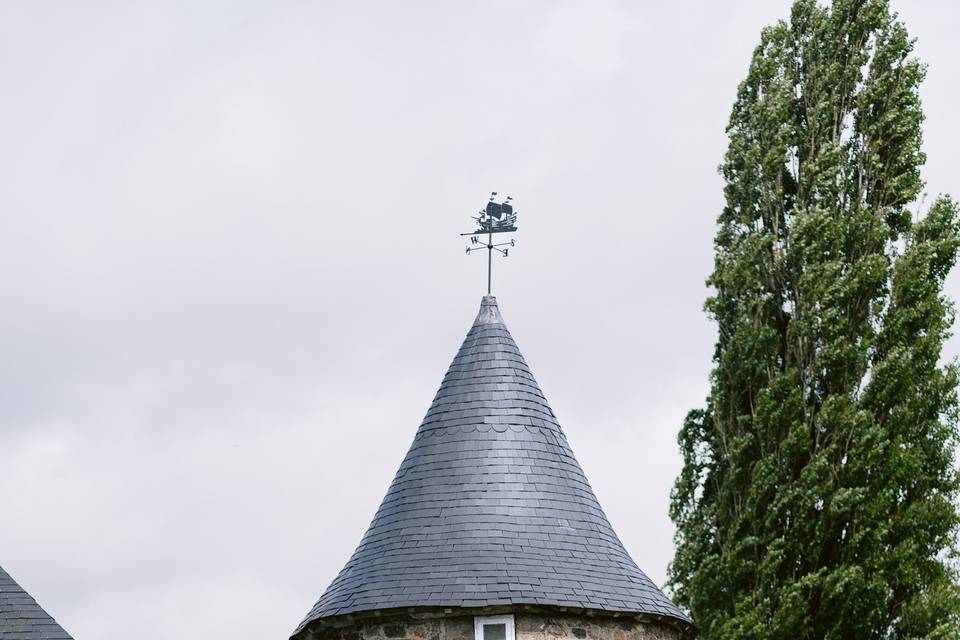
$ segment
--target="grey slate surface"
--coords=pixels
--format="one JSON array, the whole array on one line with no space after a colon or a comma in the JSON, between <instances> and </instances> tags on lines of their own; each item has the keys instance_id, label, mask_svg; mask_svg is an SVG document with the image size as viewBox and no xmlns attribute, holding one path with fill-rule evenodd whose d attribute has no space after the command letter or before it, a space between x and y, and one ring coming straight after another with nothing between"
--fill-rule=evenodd
<instances>
[{"instance_id":1,"label":"grey slate surface","mask_svg":"<svg viewBox=\"0 0 960 640\"><path fill-rule=\"evenodd\" d=\"M48 614L36 602L4 569L0 566L0 640L72 640L71 636Z\"/></svg>"},{"instance_id":2,"label":"grey slate surface","mask_svg":"<svg viewBox=\"0 0 960 640\"><path fill-rule=\"evenodd\" d=\"M554 415L500 316L495 297L485 296L475 322L454 359L376 515L350 560L298 627L294 636L314 620L351 613L399 607L430 606L459 607L530 604L575 607L617 612L648 613L690 622L688 617L673 604L634 563L615 534L573 454Z\"/></svg>"}]
</instances>

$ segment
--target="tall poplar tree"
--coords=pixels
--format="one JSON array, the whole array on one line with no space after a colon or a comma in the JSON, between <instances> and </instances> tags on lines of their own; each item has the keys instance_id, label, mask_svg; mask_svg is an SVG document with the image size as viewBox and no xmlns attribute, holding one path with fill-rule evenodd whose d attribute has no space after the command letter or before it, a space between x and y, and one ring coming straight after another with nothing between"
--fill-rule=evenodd
<instances>
[{"instance_id":1,"label":"tall poplar tree","mask_svg":"<svg viewBox=\"0 0 960 640\"><path fill-rule=\"evenodd\" d=\"M685 464L674 488L670 513L678 529L669 583L679 603L690 610L704 639L820 639L943 638L960 636L960 597L952 558L958 524L958 474L953 464L957 442L957 367L940 363L942 346L951 329L954 308L943 292L944 280L956 260L960 235L956 203L941 196L920 216L922 112L917 90L926 70L912 54L913 41L885 0L835 0L830 7L802 0L794 3L790 18L764 30L734 104L728 127L729 145L721 171L725 181L725 203L715 241L715 269L708 282L715 290L705 307L720 329L707 406L690 412L678 437Z\"/></svg>"}]
</instances>

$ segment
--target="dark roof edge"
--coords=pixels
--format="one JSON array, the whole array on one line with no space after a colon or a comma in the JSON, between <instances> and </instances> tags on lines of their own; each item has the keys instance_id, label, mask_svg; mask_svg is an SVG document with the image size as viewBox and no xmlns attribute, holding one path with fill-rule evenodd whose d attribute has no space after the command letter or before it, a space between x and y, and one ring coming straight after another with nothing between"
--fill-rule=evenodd
<instances>
[{"instance_id":1,"label":"dark roof edge","mask_svg":"<svg viewBox=\"0 0 960 640\"><path fill-rule=\"evenodd\" d=\"M685 640L689 640L697 636L698 631L695 625L685 620L675 617L656 614L625 611L614 611L566 606L537 604L510 604L475 607L451 606L423 606L376 609L318 618L311 621L290 636L290 640L314 640L316 634L325 630L340 628L372 619L389 619L401 617L428 619L441 617L494 615L509 613L557 613L594 618L612 618L624 620L653 621L675 628Z\"/></svg>"}]
</instances>

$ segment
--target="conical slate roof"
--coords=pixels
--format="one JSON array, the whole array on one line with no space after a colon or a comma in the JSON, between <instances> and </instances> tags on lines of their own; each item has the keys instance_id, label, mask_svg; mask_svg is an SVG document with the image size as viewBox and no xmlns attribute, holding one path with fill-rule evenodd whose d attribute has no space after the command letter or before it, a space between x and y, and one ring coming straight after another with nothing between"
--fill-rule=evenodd
<instances>
[{"instance_id":1,"label":"conical slate roof","mask_svg":"<svg viewBox=\"0 0 960 640\"><path fill-rule=\"evenodd\" d=\"M37 603L4 569L0 566L0 640L72 640L71 636L47 613Z\"/></svg>"},{"instance_id":2,"label":"conical slate roof","mask_svg":"<svg viewBox=\"0 0 960 640\"><path fill-rule=\"evenodd\" d=\"M633 562L608 522L555 417L503 321L494 296L484 296L478 316L453 361L375 517L352 557L296 630L294 636L318 619L366 611L414 607L485 607L501 605L539 605L646 614L689 623L688 619Z\"/></svg>"}]
</instances>

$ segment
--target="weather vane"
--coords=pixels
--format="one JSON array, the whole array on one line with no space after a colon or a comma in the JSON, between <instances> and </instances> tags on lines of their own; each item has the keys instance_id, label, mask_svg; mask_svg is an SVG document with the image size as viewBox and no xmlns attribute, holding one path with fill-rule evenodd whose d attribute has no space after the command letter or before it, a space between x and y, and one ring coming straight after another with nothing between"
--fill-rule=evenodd
<instances>
[{"instance_id":1,"label":"weather vane","mask_svg":"<svg viewBox=\"0 0 960 640\"><path fill-rule=\"evenodd\" d=\"M516 246L513 238L509 242L493 243L493 234L500 233L511 233L517 231L516 223L517 215L513 208L512 197L508 196L502 203L494 202L498 192L492 192L485 209L481 209L473 219L477 222L478 228L475 232L459 234L463 236L471 236L470 243L466 248L466 255L485 248L488 252L488 280L487 295L491 294L492 264L492 256L494 251L499 252L504 258L509 256L509 247ZM488 236L485 245L480 238L484 233Z\"/></svg>"}]
</instances>

